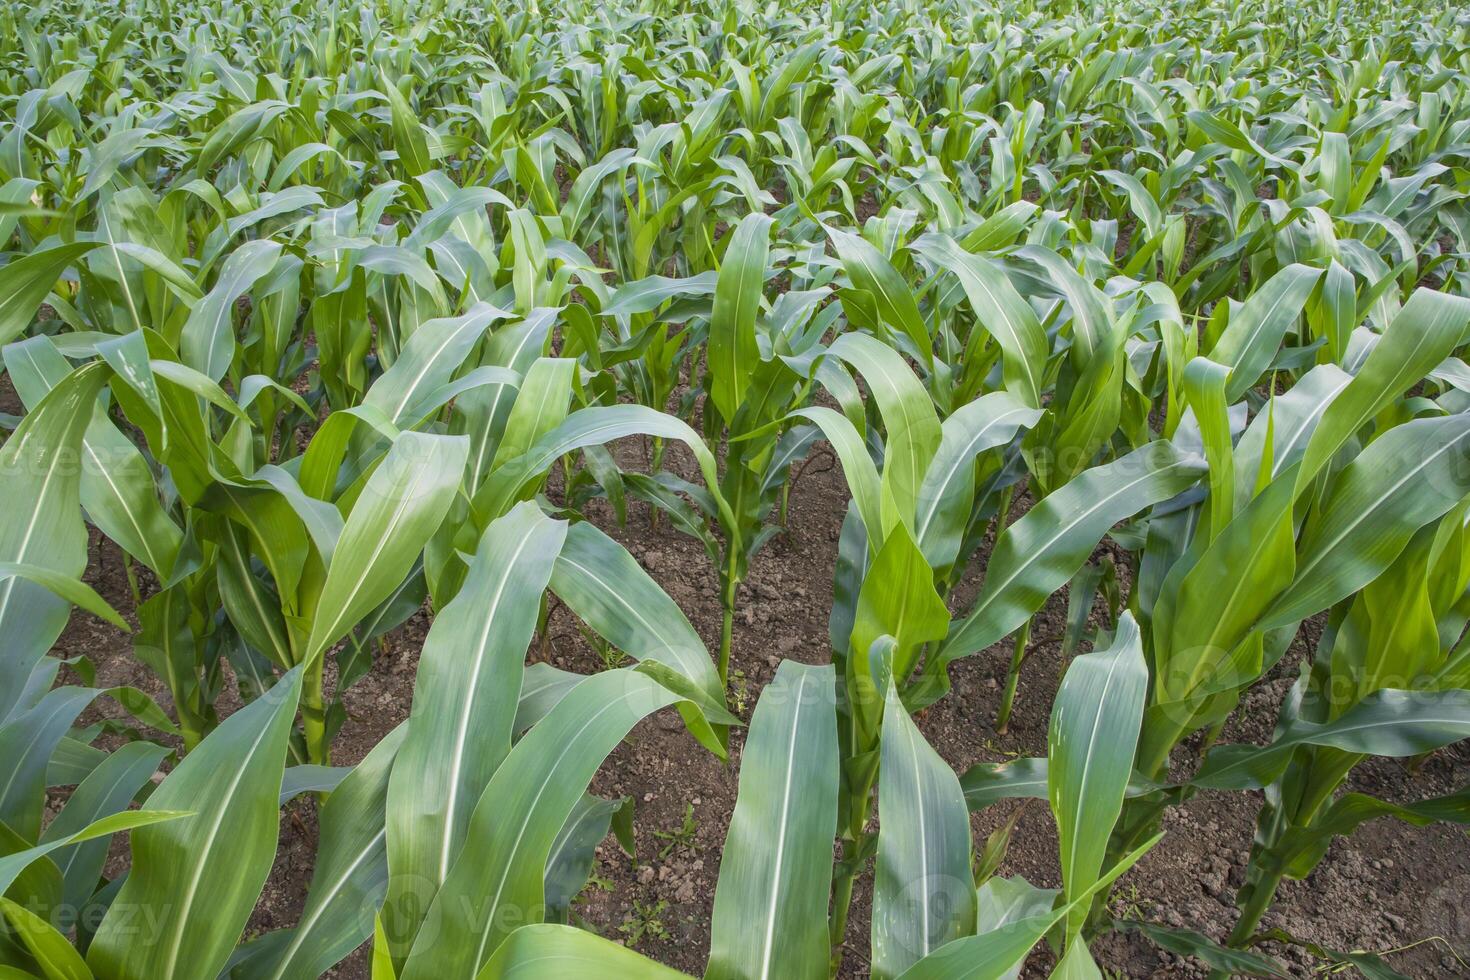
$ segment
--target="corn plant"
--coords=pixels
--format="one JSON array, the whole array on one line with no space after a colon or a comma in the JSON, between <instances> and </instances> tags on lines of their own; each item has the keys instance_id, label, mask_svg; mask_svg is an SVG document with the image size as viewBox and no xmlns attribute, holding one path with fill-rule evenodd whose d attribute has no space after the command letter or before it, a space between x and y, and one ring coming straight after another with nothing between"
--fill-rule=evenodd
<instances>
[{"instance_id":1,"label":"corn plant","mask_svg":"<svg viewBox=\"0 0 1470 980\"><path fill-rule=\"evenodd\" d=\"M823 977L858 953L880 977L1012 977L1044 936L1063 976L1097 976L1095 937L1118 926L1227 972L1282 973L1254 944L1282 880L1309 874L1333 841L1377 817L1464 822L1464 790L1406 805L1342 790L1368 756L1419 760L1470 733L1466 720L1470 230L1465 174L1470 28L1454 6L1197 0L727 4L641 0L470 3L48 0L0 9L0 402L0 754L0 971L45 978L315 977L370 941L375 977L495 976L678 973L567 923L599 844L634 806L587 792L595 771L642 717L669 708L717 759L740 755L739 787L714 899L707 977ZM741 738L725 695L738 663L741 586L783 526L811 452L835 455L851 500L836 535L828 665L780 664ZM1165 811L1199 792L1265 791L1229 941L1109 914L1111 884L1157 840ZM924 709L950 694L950 668L1009 641L994 730L1006 733L1027 660L1050 642L1061 647L1046 756L954 773L929 744ZM599 497L630 537L629 500L698 541L719 583L720 637L714 654L660 585L603 529ZM352 768L330 766L349 691L418 613L430 620L406 720ZM1058 828L1059 890L996 875L1007 830L975 854L968 812L1016 795L1045 798ZM240 941L275 857L281 805L308 793L320 820L313 879L297 925ZM586 677L526 661L563 607L598 648L635 663ZM116 627L158 694L96 682L104 650L76 655L68 623L81 613ZM1267 745L1217 745L1263 682L1300 671ZM1063 635L1037 636L1033 619L1067 587ZM852 937L848 912L871 871L871 931ZM105 860L118 833L131 834L125 875ZM127 587L93 587L117 563Z\"/></svg>"}]
</instances>

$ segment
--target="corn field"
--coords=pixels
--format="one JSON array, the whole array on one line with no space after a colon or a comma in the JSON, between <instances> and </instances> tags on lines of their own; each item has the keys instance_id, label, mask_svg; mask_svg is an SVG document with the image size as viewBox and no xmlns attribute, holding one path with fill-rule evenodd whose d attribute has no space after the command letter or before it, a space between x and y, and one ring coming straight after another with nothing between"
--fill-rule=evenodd
<instances>
[{"instance_id":1,"label":"corn field","mask_svg":"<svg viewBox=\"0 0 1470 980\"><path fill-rule=\"evenodd\" d=\"M507 0L39 0L0 7L0 979L60 980L572 980L1095 977L1164 976L1470 976L1470 249L1470 11L1435 0L1016 0ZM1405 902L1452 911L1438 933L1409 926L1376 944L1350 908L1299 909L1337 863L1397 827L1410 846ZM1220 869L1179 828L1205 804L1239 816L1239 851ZM656 888L673 855L709 866L672 911ZM1210 917L1153 885L1208 875L1223 883ZM683 820L652 822L650 785Z\"/></svg>"}]
</instances>

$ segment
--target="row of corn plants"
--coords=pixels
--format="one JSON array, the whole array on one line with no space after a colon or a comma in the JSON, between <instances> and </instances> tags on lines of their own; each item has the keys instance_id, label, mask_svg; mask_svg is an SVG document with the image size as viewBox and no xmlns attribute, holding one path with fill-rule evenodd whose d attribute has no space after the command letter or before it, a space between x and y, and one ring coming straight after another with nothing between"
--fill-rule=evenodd
<instances>
[{"instance_id":1,"label":"row of corn plants","mask_svg":"<svg viewBox=\"0 0 1470 980\"><path fill-rule=\"evenodd\" d=\"M1470 736L1470 83L1470 21L1450 4L1410 10L1370 0L975 4L943 0L757 4L695 0L530 3L45 0L0 12L0 487L0 976L113 980L319 977L366 944L372 979L683 976L577 922L571 910L608 835L631 847L632 802L591 793L595 773L644 717L675 711L695 744L740 771L709 924L706 978L1014 978L1041 944L1066 980L1102 975L1089 944L1120 928L1198 958L1219 975L1290 976L1260 945L1281 882L1308 876L1335 841L1377 818L1470 824L1470 789L1406 802L1347 791L1355 767L1377 756L1417 761ZM750 564L790 520L789 499L817 453L835 457L845 488L824 664L782 662L748 714L729 697ZM1170 927L1114 916L1113 885L1160 840L1167 813L1199 794L1251 792L1257 827L1232 923ZM955 771L925 739L925 709L951 695L950 667L982 653L1006 665L997 714L968 713L977 742L1006 729L1034 648L1061 645L1045 756ZM421 610L430 618L404 720L375 746L343 746L344 697ZM720 635L705 637L619 540L664 525L697 541L719 585ZM313 877L294 927L245 936L277 854L282 806L302 796L317 808ZM1045 800L1057 832L1058 889L998 875L1012 825L977 843L971 813L1027 796ZM65 657L67 624L84 615L112 623L150 682L101 688L93 656ZM555 609L630 665L581 676L542 662ZM1228 742L1252 692L1295 675L1264 745ZM1382 958L1314 948L1333 968L1396 976ZM1032 620L1066 589L1065 635L1036 637ZM98 594L98 564L119 555L127 586ZM872 896L866 937L849 922L855 895Z\"/></svg>"}]
</instances>

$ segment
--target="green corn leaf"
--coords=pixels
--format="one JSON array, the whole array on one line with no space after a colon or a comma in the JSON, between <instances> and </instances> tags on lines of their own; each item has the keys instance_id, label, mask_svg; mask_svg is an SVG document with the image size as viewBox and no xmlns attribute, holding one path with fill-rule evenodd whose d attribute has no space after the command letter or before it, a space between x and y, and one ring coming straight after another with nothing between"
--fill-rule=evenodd
<instances>
[{"instance_id":1,"label":"green corn leaf","mask_svg":"<svg viewBox=\"0 0 1470 980\"><path fill-rule=\"evenodd\" d=\"M482 520L491 520L503 513L544 477L549 467L562 456L585 446L600 445L632 435L648 435L683 442L692 452L720 512L722 524L729 533L736 525L734 516L719 489L718 471L714 457L698 434L681 420L641 405L614 405L585 408L572 413L557 427L544 435L524 454L496 469L474 495L473 508Z\"/></svg>"},{"instance_id":2,"label":"green corn leaf","mask_svg":"<svg viewBox=\"0 0 1470 980\"><path fill-rule=\"evenodd\" d=\"M132 834L132 870L88 949L87 962L100 980L128 980L186 975L215 976L230 956L271 869L279 830L277 803L289 735L301 684L301 673L294 670L258 699L233 714L174 769L145 804L145 811L171 811L185 805L195 812L190 818L139 829ZM158 930L146 940L139 937L125 910L140 908L156 913Z\"/></svg>"},{"instance_id":3,"label":"green corn leaf","mask_svg":"<svg viewBox=\"0 0 1470 980\"><path fill-rule=\"evenodd\" d=\"M418 177L428 172L433 166L425 133L408 101L384 72L379 72L379 84L389 105L393 143L404 171L410 177Z\"/></svg>"},{"instance_id":4,"label":"green corn leaf","mask_svg":"<svg viewBox=\"0 0 1470 980\"><path fill-rule=\"evenodd\" d=\"M635 561L628 551L590 523L581 521L569 529L552 571L550 587L575 615L615 648L637 660L662 664L689 681L686 693L711 719L734 720L727 714L718 673L708 650L676 603ZM723 756L723 745L706 743L706 747Z\"/></svg>"},{"instance_id":5,"label":"green corn leaf","mask_svg":"<svg viewBox=\"0 0 1470 980\"><path fill-rule=\"evenodd\" d=\"M1298 497L1346 441L1391 401L1424 377L1429 371L1463 341L1470 318L1470 299L1418 288L1398 312L1351 381L1336 396L1313 431L1296 478Z\"/></svg>"},{"instance_id":6,"label":"green corn leaf","mask_svg":"<svg viewBox=\"0 0 1470 980\"><path fill-rule=\"evenodd\" d=\"M882 736L879 793L880 832L874 884L872 938L873 976L895 977L942 945L973 933L976 920L976 894L971 868L971 840L968 809L958 780L949 765L926 742L899 699L896 685L888 686Z\"/></svg>"},{"instance_id":7,"label":"green corn leaf","mask_svg":"<svg viewBox=\"0 0 1470 980\"><path fill-rule=\"evenodd\" d=\"M1231 369L1225 395L1227 402L1234 402L1253 386L1276 356L1286 332L1300 315L1322 274L1321 270L1294 263L1284 268L1253 292L1247 300L1231 311L1228 325L1209 353L1210 359Z\"/></svg>"},{"instance_id":8,"label":"green corn leaf","mask_svg":"<svg viewBox=\"0 0 1470 980\"><path fill-rule=\"evenodd\" d=\"M661 276L652 276L622 284L612 292L609 302L600 311L603 316L633 315L652 312L668 300L677 297L683 298L713 296L717 294L720 273L709 271L686 278L672 278ZM751 336L754 340L754 309L752 309ZM731 249L738 243L732 240ZM727 265L730 257L727 251Z\"/></svg>"},{"instance_id":9,"label":"green corn leaf","mask_svg":"<svg viewBox=\"0 0 1470 980\"><path fill-rule=\"evenodd\" d=\"M172 811L144 809L123 811L100 819L78 832L0 856L0 894L5 894L27 869L49 854L62 848L137 828L193 816L193 811Z\"/></svg>"},{"instance_id":10,"label":"green corn leaf","mask_svg":"<svg viewBox=\"0 0 1470 980\"><path fill-rule=\"evenodd\" d=\"M139 450L113 423L98 404L83 436L80 499L89 519L130 554L147 564L161 578L168 578L182 542L182 533L161 507L152 472ZM25 405L34 408L51 389L62 382L72 369L49 337L39 336L5 347L4 362Z\"/></svg>"},{"instance_id":11,"label":"green corn leaf","mask_svg":"<svg viewBox=\"0 0 1470 980\"><path fill-rule=\"evenodd\" d=\"M833 705L835 676L831 666L809 667L785 660L757 704L742 758L739 792L721 860L715 896L707 980L754 980L824 978L828 968L827 904L832 872L832 843L837 827L838 745Z\"/></svg>"},{"instance_id":12,"label":"green corn leaf","mask_svg":"<svg viewBox=\"0 0 1470 980\"><path fill-rule=\"evenodd\" d=\"M1048 741L1048 797L1057 823L1062 875L1066 894L1072 899L1088 891L1100 877L1109 836L1119 815L1131 775L1149 678L1139 630L1130 613L1122 614L1110 648L1072 659L1053 705ZM1068 945L1076 941L1085 918L1085 908L1070 914L1067 926Z\"/></svg>"},{"instance_id":13,"label":"green corn leaf","mask_svg":"<svg viewBox=\"0 0 1470 980\"><path fill-rule=\"evenodd\" d=\"M884 463L881 478L884 534L901 522L913 530L914 515L921 482L942 439L942 430L935 410L926 392L913 373L893 349L866 335L849 333L837 339L828 349L828 353L847 362L862 375L885 423Z\"/></svg>"},{"instance_id":14,"label":"green corn leaf","mask_svg":"<svg viewBox=\"0 0 1470 980\"><path fill-rule=\"evenodd\" d=\"M371 936L371 925L363 912L381 903L388 885L385 814L390 772L408 729L402 724L387 735L337 785L320 811L320 837L306 903L294 928L269 935L268 939L279 939L280 949L236 967L230 976L236 980L276 980L321 975Z\"/></svg>"},{"instance_id":15,"label":"green corn leaf","mask_svg":"<svg viewBox=\"0 0 1470 980\"><path fill-rule=\"evenodd\" d=\"M343 637L358 621L394 591L408 573L426 543L444 517L459 486L468 451L468 439L407 432L400 435L366 485L347 518L326 577L306 650L305 661L317 661L331 645Z\"/></svg>"},{"instance_id":16,"label":"green corn leaf","mask_svg":"<svg viewBox=\"0 0 1470 980\"><path fill-rule=\"evenodd\" d=\"M470 818L464 845L430 908L401 974L403 980L471 975L479 970L525 915L535 917L544 906L544 871L554 840L604 758L642 717L676 702L677 697L644 674L626 669L592 675L574 687L512 750L485 789Z\"/></svg>"},{"instance_id":17,"label":"green corn leaf","mask_svg":"<svg viewBox=\"0 0 1470 980\"><path fill-rule=\"evenodd\" d=\"M513 315L510 311L482 303L475 306L462 316L429 320L419 325L391 367L373 383L363 403L377 409L397 427L411 427L425 416L423 405L428 394L450 381L492 325ZM504 383L513 385L518 381L513 372L506 372Z\"/></svg>"},{"instance_id":18,"label":"green corn leaf","mask_svg":"<svg viewBox=\"0 0 1470 980\"><path fill-rule=\"evenodd\" d=\"M974 460L983 452L1009 443L1021 429L1033 427L1043 414L1040 409L1028 408L1008 392L992 392L960 407L943 421L940 443L924 474L917 496L914 532L926 560L933 569L945 570L957 560L965 528L970 518L976 489Z\"/></svg>"},{"instance_id":19,"label":"green corn leaf","mask_svg":"<svg viewBox=\"0 0 1470 980\"><path fill-rule=\"evenodd\" d=\"M281 244L268 240L246 242L228 256L222 267L216 284L192 309L179 337L181 354L186 365L215 382L224 377L235 357L237 348L233 319L237 301L259 280L271 271L281 254Z\"/></svg>"},{"instance_id":20,"label":"green corn leaf","mask_svg":"<svg viewBox=\"0 0 1470 980\"><path fill-rule=\"evenodd\" d=\"M1290 508L1293 485L1287 474L1254 499L1193 562L1177 561L1166 580L1154 616L1155 635L1166 641L1155 645L1156 686L1163 702L1189 702L1216 673L1224 661L1249 634L1275 596L1290 582L1296 565ZM1190 707L1168 709L1181 712L1180 721L1187 720Z\"/></svg>"},{"instance_id":21,"label":"green corn leaf","mask_svg":"<svg viewBox=\"0 0 1470 980\"><path fill-rule=\"evenodd\" d=\"M883 512L881 478L863 439L850 420L842 414L829 408L814 406L793 411L790 417L807 419L818 426L841 462L844 475L858 515L867 531L869 540L875 548L883 539Z\"/></svg>"},{"instance_id":22,"label":"green corn leaf","mask_svg":"<svg viewBox=\"0 0 1470 980\"><path fill-rule=\"evenodd\" d=\"M23 333L65 269L86 254L103 244L99 242L73 242L31 252L0 268L0 344L7 344Z\"/></svg>"},{"instance_id":23,"label":"green corn leaf","mask_svg":"<svg viewBox=\"0 0 1470 980\"><path fill-rule=\"evenodd\" d=\"M491 524L482 537L462 588L436 619L421 652L407 734L388 787L387 854L392 875L382 919L397 960L404 960L436 890L443 884L463 846L474 807L510 750L524 658L536 627L538 606L567 533L567 524L544 516L536 504L527 502Z\"/></svg>"},{"instance_id":24,"label":"green corn leaf","mask_svg":"<svg viewBox=\"0 0 1470 980\"><path fill-rule=\"evenodd\" d=\"M885 256L864 238L828 227L826 231L854 288L868 295L875 304L879 319L886 328L898 331L912 343L916 355L927 365L932 358L933 342L929 327L920 313L912 290Z\"/></svg>"},{"instance_id":25,"label":"green corn leaf","mask_svg":"<svg viewBox=\"0 0 1470 980\"><path fill-rule=\"evenodd\" d=\"M922 644L945 638L949 620L948 610L934 585L933 574L905 526L898 524L886 538L866 574L858 597L850 650L858 675L872 684L866 667L868 652L880 636L893 636L896 646L892 671L897 684L903 685L913 669Z\"/></svg>"},{"instance_id":26,"label":"green corn leaf","mask_svg":"<svg viewBox=\"0 0 1470 980\"><path fill-rule=\"evenodd\" d=\"M48 691L28 710L15 712L0 728L0 750L6 760L6 772L0 780L0 822L29 842L37 840L40 834L45 798L46 773L52 752L65 737L79 715L101 693L95 689L63 685Z\"/></svg>"},{"instance_id":27,"label":"green corn leaf","mask_svg":"<svg viewBox=\"0 0 1470 980\"><path fill-rule=\"evenodd\" d=\"M961 776L961 785L971 810L981 810L1002 799L1017 798L1047 799L1049 791L1048 761L1044 758L1020 758L1006 763L978 763Z\"/></svg>"},{"instance_id":28,"label":"green corn leaf","mask_svg":"<svg viewBox=\"0 0 1470 980\"><path fill-rule=\"evenodd\" d=\"M1269 784L1281 774L1296 749L1304 745L1327 746L1355 754L1400 757L1422 754L1470 736L1470 691L1457 690L1422 692L1386 689L1374 692L1330 722L1320 724L1297 720L1265 747L1230 745L1212 749L1191 782L1198 787L1218 789L1253 789Z\"/></svg>"},{"instance_id":29,"label":"green corn leaf","mask_svg":"<svg viewBox=\"0 0 1470 980\"><path fill-rule=\"evenodd\" d=\"M598 848L616 825L619 838L632 832L633 806L632 797L606 799L585 793L561 829L548 858L544 882L548 918L563 923L569 918L572 904L588 883L596 865ZM631 854L626 841L619 842Z\"/></svg>"},{"instance_id":30,"label":"green corn leaf","mask_svg":"<svg viewBox=\"0 0 1470 980\"><path fill-rule=\"evenodd\" d=\"M552 924L525 925L513 931L477 975L477 980L542 980L552 968L558 977L568 980L678 980L688 975L664 966L625 947L577 927Z\"/></svg>"},{"instance_id":31,"label":"green corn leaf","mask_svg":"<svg viewBox=\"0 0 1470 980\"><path fill-rule=\"evenodd\" d=\"M1418 529L1444 515L1470 492L1470 417L1461 415L1411 421L1393 428L1369 445L1335 480L1326 500L1304 529L1293 583L1264 616L1266 629L1300 621L1360 589L1374 579L1394 560Z\"/></svg>"},{"instance_id":32,"label":"green corn leaf","mask_svg":"<svg viewBox=\"0 0 1470 980\"><path fill-rule=\"evenodd\" d=\"M169 749L142 741L125 744L111 753L80 782L61 811L40 836L40 843L69 839L102 818L125 811L136 795L157 771ZM52 853L51 859L61 871L65 883L64 900L69 906L80 909L96 890L108 852L109 841L105 836L66 846Z\"/></svg>"},{"instance_id":33,"label":"green corn leaf","mask_svg":"<svg viewBox=\"0 0 1470 980\"><path fill-rule=\"evenodd\" d=\"M1226 389L1230 375L1228 367L1201 356L1192 360L1186 365L1183 378L1186 401L1192 410L1199 429L1209 467L1208 475L1210 528L1208 540L1215 539L1235 515L1233 455Z\"/></svg>"},{"instance_id":34,"label":"green corn leaf","mask_svg":"<svg viewBox=\"0 0 1470 980\"><path fill-rule=\"evenodd\" d=\"M764 213L756 212L745 216L732 232L719 274L710 321L707 351L710 398L726 422L733 421L760 357L756 336L756 319L762 300L762 291L769 254L769 239L772 220Z\"/></svg>"},{"instance_id":35,"label":"green corn leaf","mask_svg":"<svg viewBox=\"0 0 1470 980\"><path fill-rule=\"evenodd\" d=\"M121 615L88 585L76 579L41 566L10 562L0 562L0 581L16 578L42 586L55 595L113 625L122 630L130 632L131 628Z\"/></svg>"},{"instance_id":36,"label":"green corn leaf","mask_svg":"<svg viewBox=\"0 0 1470 980\"><path fill-rule=\"evenodd\" d=\"M1019 875L1012 879L994 876L986 880L977 892L977 931L983 934L1020 920L1050 915L1060 891L1056 889L1036 888ZM1020 974L1023 964L1017 964L1003 975L1004 980L1015 980Z\"/></svg>"},{"instance_id":37,"label":"green corn leaf","mask_svg":"<svg viewBox=\"0 0 1470 980\"><path fill-rule=\"evenodd\" d=\"M1007 276L988 259L968 252L947 236L932 233L920 237L912 247L939 267L956 274L978 320L977 326L994 336L1002 351L1006 388L1029 408L1039 407L1048 346L1046 336L1033 309L1014 287ZM972 340L968 355L976 356L977 348Z\"/></svg>"},{"instance_id":38,"label":"green corn leaf","mask_svg":"<svg viewBox=\"0 0 1470 980\"><path fill-rule=\"evenodd\" d=\"M1401 805L1392 803L1360 793L1346 793L1334 800L1327 810L1306 826L1293 826L1272 849L1272 859L1284 866L1286 875L1298 879L1306 878L1326 854L1335 837L1352 835L1363 823L1388 815L1417 827L1439 822L1462 824L1470 822L1470 789L1463 789L1455 793Z\"/></svg>"},{"instance_id":39,"label":"green corn leaf","mask_svg":"<svg viewBox=\"0 0 1470 980\"><path fill-rule=\"evenodd\" d=\"M87 537L80 513L78 470L73 464L95 401L106 378L106 367L98 365L78 369L48 392L0 449L0 491L14 504L0 527L0 560L47 569L79 580L87 562ZM0 651L0 719L11 711L34 665L59 636L70 615L70 604L43 586L16 576L0 581L0 635L5 636Z\"/></svg>"},{"instance_id":40,"label":"green corn leaf","mask_svg":"<svg viewBox=\"0 0 1470 980\"><path fill-rule=\"evenodd\" d=\"M67 939L47 920L8 898L0 897L0 913L40 968L45 980L91 980L92 974L82 957Z\"/></svg>"},{"instance_id":41,"label":"green corn leaf","mask_svg":"<svg viewBox=\"0 0 1470 980\"><path fill-rule=\"evenodd\" d=\"M963 621L953 625L939 655L946 662L981 651L1019 627L1083 565L1101 539L1114 524L1191 486L1206 470L1200 458L1181 452L1168 442L1158 441L1142 447L1114 462L1087 470L1041 501L1007 529L996 545L977 604Z\"/></svg>"},{"instance_id":42,"label":"green corn leaf","mask_svg":"<svg viewBox=\"0 0 1470 980\"><path fill-rule=\"evenodd\" d=\"M510 410L493 463L499 465L528 451L540 438L563 422L567 416L578 362L569 358L538 358L527 369L523 383Z\"/></svg>"},{"instance_id":43,"label":"green corn leaf","mask_svg":"<svg viewBox=\"0 0 1470 980\"><path fill-rule=\"evenodd\" d=\"M1191 956L1199 959L1214 969L1227 971L1233 976L1243 976L1288 978L1292 975L1276 960L1258 953L1221 946L1201 934L1189 930L1168 928L1151 923L1115 919L1114 927L1122 932L1139 932L1154 944L1182 956Z\"/></svg>"},{"instance_id":44,"label":"green corn leaf","mask_svg":"<svg viewBox=\"0 0 1470 980\"><path fill-rule=\"evenodd\" d=\"M1161 834L1147 841L1125 856L1108 870L1086 891L1068 904L1044 914L1007 921L997 928L950 942L923 959L900 975L899 980L1000 980L1019 970L1032 948L1064 917L1075 911L1083 910L1097 893L1110 885L1130 868L1159 841Z\"/></svg>"}]
</instances>

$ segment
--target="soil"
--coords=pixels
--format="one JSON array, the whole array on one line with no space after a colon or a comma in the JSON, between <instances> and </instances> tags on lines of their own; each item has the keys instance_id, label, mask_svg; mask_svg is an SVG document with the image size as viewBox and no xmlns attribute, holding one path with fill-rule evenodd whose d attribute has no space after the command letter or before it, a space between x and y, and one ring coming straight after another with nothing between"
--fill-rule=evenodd
<instances>
[{"instance_id":1,"label":"soil","mask_svg":"<svg viewBox=\"0 0 1470 980\"><path fill-rule=\"evenodd\" d=\"M606 840L600 849L594 878L574 910L589 927L614 940L642 933L632 945L649 956L697 976L704 970L720 851L735 801L742 736L734 732L728 766L700 748L670 711L645 720L606 762L592 788L598 794L630 796L636 801L637 861ZM1338 840L1308 880L1286 883L1265 924L1332 949L1386 951L1417 944L1388 958L1396 970L1415 978L1466 976L1470 952L1470 837L1453 826L1414 827L1379 819L1348 840ZM839 470L817 461L791 491L789 527L754 558L740 597L732 662L736 709L745 719L782 658L817 664L829 660L827 625L834 556L848 493ZM1169 814L1165 839L1119 883L1116 914L1200 930L1221 940L1234 920L1233 892L1240 882L1260 793L1204 793ZM921 730L942 756L961 772L977 762L1043 755L1066 604L1065 589L1039 613L1009 732L999 736L993 725L1010 654L1009 640L954 666L952 693L918 718ZM594 500L586 515L625 545L683 609L712 651L719 646L720 610L717 576L700 547L630 499L626 527L618 527L609 506ZM417 655L430 622L422 611L392 634L370 673L344 695L350 719L336 739L334 763L353 764L409 713ZM293 925L310 882L316 834L313 800L303 797L283 810L278 857L246 936ZM1037 886L1059 886L1055 831L1041 801L1007 801L972 815L977 845L1022 807L1000 875L1022 875ZM1470 748L1464 743L1436 754L1414 771L1393 760L1373 760L1356 770L1350 787L1401 802L1455 790L1470 771ZM56 647L59 657L86 655L96 667L98 686L133 683L169 707L168 691L131 655L127 634L79 612ZM1126 977L1203 977L1200 963L1158 950L1135 934L1113 933L1093 945L1099 965ZM1305 646L1299 646L1247 699L1222 737L1232 741L1264 741ZM549 620L549 660L560 667L590 674L605 667L563 608ZM118 548L94 537L87 581L130 619L132 600ZM841 976L865 978L870 874L856 891ZM653 835L679 829L688 805L694 809L693 839L659 858L668 841ZM358 950L328 975L355 980L369 976L366 948ZM1295 947L1274 947L1298 976L1323 965ZM1054 960L1044 946L1031 955L1024 976L1045 978ZM241 703L228 679L218 705L222 716ZM954 597L957 610L973 599L976 583L967 580ZM627 442L617 452L630 464L643 455L637 443ZM116 706L101 701L91 715L122 716ZM126 844L116 844L112 872L124 866ZM674 447L669 454L671 469L689 464Z\"/></svg>"}]
</instances>

